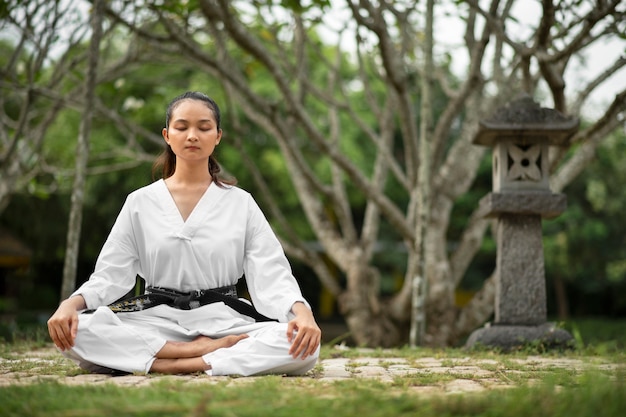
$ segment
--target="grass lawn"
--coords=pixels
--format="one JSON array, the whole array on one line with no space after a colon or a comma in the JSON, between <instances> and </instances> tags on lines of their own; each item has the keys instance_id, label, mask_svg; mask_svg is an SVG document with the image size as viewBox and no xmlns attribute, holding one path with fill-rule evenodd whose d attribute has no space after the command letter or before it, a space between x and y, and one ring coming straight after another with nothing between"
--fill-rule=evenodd
<instances>
[{"instance_id":1,"label":"grass lawn","mask_svg":"<svg viewBox=\"0 0 626 417\"><path fill-rule=\"evenodd\" d=\"M0 416L240 416L299 416L357 416L361 417L420 416L505 416L509 417L546 416L574 417L579 416L622 417L626 415L626 322L584 321L564 325L577 336L578 348L566 352L545 351L539 346L529 346L517 352L505 354L487 350L468 352L462 349L414 349L404 348L389 350L336 349L332 346L323 346L321 360L346 358L345 370L354 373L354 378L331 380L324 377L321 367L305 377L208 378L200 376L191 382L173 378L156 378L150 385L131 387L108 383L72 385L45 378L33 383L0 386ZM15 337L13 343L4 343L0 349L0 373L20 372L25 375L80 375L81 371L66 361L44 356L42 361L20 361L20 353L40 348L44 352L51 352L48 340L39 331ZM466 373L436 372L410 372L387 381L359 377L359 364L366 358L376 358L381 367L392 367L397 359L417 370L425 359L435 360L447 369L475 369ZM432 393L424 388L442 386L455 379L487 381L495 388L469 393ZM528 357L554 362L575 363L582 366L540 366ZM480 379L474 374L477 370L490 375L485 379Z\"/></svg>"}]
</instances>

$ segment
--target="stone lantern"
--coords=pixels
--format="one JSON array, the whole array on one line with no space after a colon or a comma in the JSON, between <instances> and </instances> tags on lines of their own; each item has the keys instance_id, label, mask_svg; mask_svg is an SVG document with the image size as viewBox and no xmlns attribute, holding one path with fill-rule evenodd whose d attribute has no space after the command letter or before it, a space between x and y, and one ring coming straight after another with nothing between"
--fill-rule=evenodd
<instances>
[{"instance_id":1,"label":"stone lantern","mask_svg":"<svg viewBox=\"0 0 626 417\"><path fill-rule=\"evenodd\" d=\"M566 117L552 109L542 108L528 96L522 96L499 109L491 118L481 121L473 143L493 147L493 190L480 201L479 211L483 216L497 218L497 242L495 312L494 323L473 332L467 342L467 346L478 344L508 349L531 342L540 341L550 345L564 345L573 339L569 333L547 322L547 308L541 218L553 218L565 211L567 204L566 195L551 192L549 184L549 146L566 146L579 125L578 119Z\"/></svg>"}]
</instances>

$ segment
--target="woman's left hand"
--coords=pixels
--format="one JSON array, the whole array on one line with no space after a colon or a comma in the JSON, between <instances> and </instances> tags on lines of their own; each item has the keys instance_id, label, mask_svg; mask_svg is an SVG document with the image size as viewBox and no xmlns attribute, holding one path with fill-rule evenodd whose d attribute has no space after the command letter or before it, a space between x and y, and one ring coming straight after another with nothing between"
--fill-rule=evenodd
<instances>
[{"instance_id":1,"label":"woman's left hand","mask_svg":"<svg viewBox=\"0 0 626 417\"><path fill-rule=\"evenodd\" d=\"M295 318L288 322L287 335L288 341L292 344L288 353L295 358L301 357L303 360L310 356L315 354L321 342L321 330L317 324L310 309L306 305L301 302L297 302L292 306L292 311L295 315Z\"/></svg>"}]
</instances>

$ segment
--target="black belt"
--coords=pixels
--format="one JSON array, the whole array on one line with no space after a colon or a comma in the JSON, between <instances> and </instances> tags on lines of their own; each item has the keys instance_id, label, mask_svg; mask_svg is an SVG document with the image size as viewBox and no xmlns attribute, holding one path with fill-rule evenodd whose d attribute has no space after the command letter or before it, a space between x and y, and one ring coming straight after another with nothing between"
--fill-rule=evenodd
<instances>
[{"instance_id":1,"label":"black belt","mask_svg":"<svg viewBox=\"0 0 626 417\"><path fill-rule=\"evenodd\" d=\"M139 311L159 305L166 304L172 307L184 310L190 310L198 307L217 302L222 302L241 314L251 317L257 322L276 321L261 314L251 305L244 301L240 300L237 296L236 286L233 285L214 289L197 290L189 292L181 292L173 289L158 287L146 287L146 294L126 299L107 305L114 313ZM96 310L87 310L83 313L92 313Z\"/></svg>"}]
</instances>

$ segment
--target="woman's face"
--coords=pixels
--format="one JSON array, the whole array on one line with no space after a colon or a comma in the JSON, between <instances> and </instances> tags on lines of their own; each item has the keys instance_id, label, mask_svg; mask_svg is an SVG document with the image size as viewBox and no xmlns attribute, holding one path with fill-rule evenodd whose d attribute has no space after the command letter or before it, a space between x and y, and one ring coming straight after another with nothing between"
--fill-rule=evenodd
<instances>
[{"instance_id":1,"label":"woman's face","mask_svg":"<svg viewBox=\"0 0 626 417\"><path fill-rule=\"evenodd\" d=\"M164 128L162 134L164 139L170 146L177 158L177 163L181 160L192 162L198 162L207 161L210 156L221 139L222 131L218 129L216 120L213 112L203 101L191 99L185 99L177 104L172 113L168 128Z\"/></svg>"}]
</instances>

